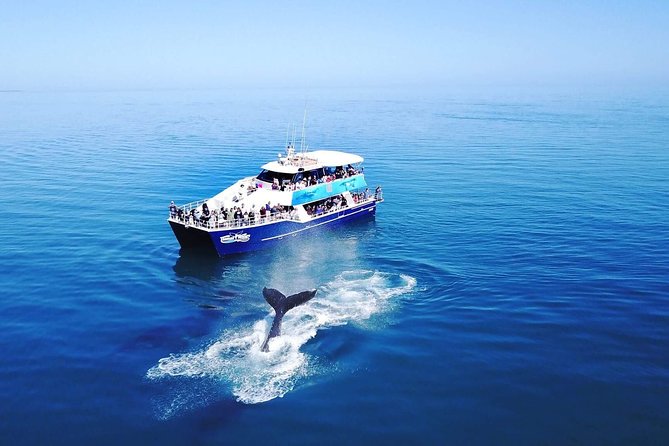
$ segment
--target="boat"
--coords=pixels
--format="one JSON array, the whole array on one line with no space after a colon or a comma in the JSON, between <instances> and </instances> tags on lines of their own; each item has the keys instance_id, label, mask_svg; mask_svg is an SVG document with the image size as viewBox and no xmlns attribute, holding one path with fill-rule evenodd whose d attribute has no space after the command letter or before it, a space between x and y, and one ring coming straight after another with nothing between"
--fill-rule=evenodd
<instances>
[{"instance_id":1,"label":"boat","mask_svg":"<svg viewBox=\"0 0 669 446\"><path fill-rule=\"evenodd\" d=\"M221 257L270 247L283 242L287 238L309 233L375 214L377 204L383 201L382 191L380 187L371 192L365 179L362 156L335 150L295 150L294 141L287 144L285 154L279 154L277 159L262 166L259 175L242 178L213 197L177 206L173 201L170 205L168 221L182 249L194 249L214 252Z\"/></svg>"}]
</instances>

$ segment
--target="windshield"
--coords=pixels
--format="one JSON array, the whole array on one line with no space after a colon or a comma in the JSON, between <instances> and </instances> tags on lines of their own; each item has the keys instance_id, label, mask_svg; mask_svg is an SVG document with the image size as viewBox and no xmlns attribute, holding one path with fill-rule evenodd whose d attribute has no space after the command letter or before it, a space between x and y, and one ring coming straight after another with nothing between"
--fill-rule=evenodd
<instances>
[{"instance_id":1,"label":"windshield","mask_svg":"<svg viewBox=\"0 0 669 446\"><path fill-rule=\"evenodd\" d=\"M286 181L290 181L294 175L287 173L283 173L275 172L267 170L263 170L257 177L258 180L269 183L273 183L275 178L279 184L283 184Z\"/></svg>"}]
</instances>

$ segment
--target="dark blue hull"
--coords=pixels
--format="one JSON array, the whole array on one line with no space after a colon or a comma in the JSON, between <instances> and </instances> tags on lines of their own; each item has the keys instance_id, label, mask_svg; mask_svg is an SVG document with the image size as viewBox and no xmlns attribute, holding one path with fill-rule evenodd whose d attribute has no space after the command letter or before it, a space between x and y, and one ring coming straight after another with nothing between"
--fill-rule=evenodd
<instances>
[{"instance_id":1,"label":"dark blue hull","mask_svg":"<svg viewBox=\"0 0 669 446\"><path fill-rule=\"evenodd\" d=\"M299 222L284 220L253 226L219 229L205 229L197 227L187 227L182 223L169 220L170 225L182 248L211 252L214 252L221 256L258 250L273 246L286 238L314 232L326 228L330 228L362 217L375 215L376 207L376 201L372 201L359 206L344 209L315 218L307 222Z\"/></svg>"}]
</instances>

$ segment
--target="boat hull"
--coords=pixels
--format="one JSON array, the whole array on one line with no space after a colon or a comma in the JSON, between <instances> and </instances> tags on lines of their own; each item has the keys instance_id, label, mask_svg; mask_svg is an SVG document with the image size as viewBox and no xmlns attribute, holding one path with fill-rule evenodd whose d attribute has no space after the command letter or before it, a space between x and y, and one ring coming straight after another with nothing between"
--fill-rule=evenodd
<instances>
[{"instance_id":1,"label":"boat hull","mask_svg":"<svg viewBox=\"0 0 669 446\"><path fill-rule=\"evenodd\" d=\"M306 222L301 222L282 220L254 226L219 229L205 229L198 227L187 226L180 222L172 220L168 220L175 235L183 249L211 252L222 256L264 249L280 243L284 239L311 233L324 228L331 228L361 218L375 215L376 209L376 200L355 207L347 208L318 217Z\"/></svg>"}]
</instances>

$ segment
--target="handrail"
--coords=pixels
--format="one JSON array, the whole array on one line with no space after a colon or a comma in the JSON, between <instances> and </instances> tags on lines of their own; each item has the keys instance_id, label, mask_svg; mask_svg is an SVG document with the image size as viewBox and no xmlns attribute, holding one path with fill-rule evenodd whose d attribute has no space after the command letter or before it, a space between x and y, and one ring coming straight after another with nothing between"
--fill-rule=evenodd
<instances>
[{"instance_id":1,"label":"handrail","mask_svg":"<svg viewBox=\"0 0 669 446\"><path fill-rule=\"evenodd\" d=\"M351 209L359 206L368 202L375 201L374 197L370 197L363 199L356 202L352 205L337 206L333 206L330 210L325 210L319 214L317 213L309 215L309 220L311 220L325 216L331 214L340 212L347 209Z\"/></svg>"},{"instance_id":2,"label":"handrail","mask_svg":"<svg viewBox=\"0 0 669 446\"><path fill-rule=\"evenodd\" d=\"M203 204L209 201L211 199L202 199L204 200L200 200L188 203L185 204L177 207L177 208L182 210L185 213L189 213L192 209L196 209L202 205Z\"/></svg>"},{"instance_id":3,"label":"handrail","mask_svg":"<svg viewBox=\"0 0 669 446\"><path fill-rule=\"evenodd\" d=\"M176 215L170 214L168 220L184 224L187 227L193 227L205 229L213 229L242 228L254 227L273 222L283 220L289 221L302 222L298 216L292 216L286 212L280 213L273 213L264 217L257 216L252 219L247 218L215 221L213 216L207 221L203 222L192 218L186 211L186 207L198 203L196 207L209 200L201 200L178 207L184 210L184 214L181 219ZM334 207L320 214L309 215L308 221L330 214L339 212L343 210L359 206L368 202L378 201L382 201L382 198L371 195L368 197L353 203L353 205L340 206ZM189 212L192 207L187 209Z\"/></svg>"},{"instance_id":4,"label":"handrail","mask_svg":"<svg viewBox=\"0 0 669 446\"><path fill-rule=\"evenodd\" d=\"M169 220L181 223L188 227L194 227L206 229L243 228L257 226L268 223L281 220L296 221L300 221L297 216L292 217L285 212L283 213L276 213L263 217L258 216L251 219L247 218L227 220L221 220L215 221L213 216L208 220L203 222L193 218L188 214L185 213L181 219L177 216L170 215Z\"/></svg>"}]
</instances>

